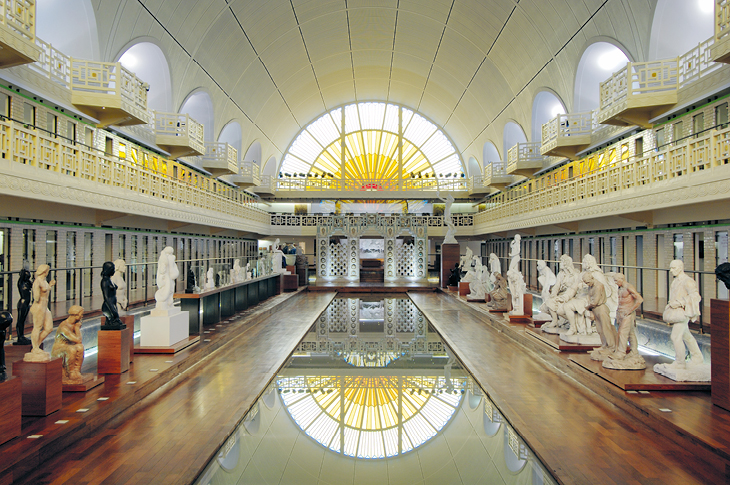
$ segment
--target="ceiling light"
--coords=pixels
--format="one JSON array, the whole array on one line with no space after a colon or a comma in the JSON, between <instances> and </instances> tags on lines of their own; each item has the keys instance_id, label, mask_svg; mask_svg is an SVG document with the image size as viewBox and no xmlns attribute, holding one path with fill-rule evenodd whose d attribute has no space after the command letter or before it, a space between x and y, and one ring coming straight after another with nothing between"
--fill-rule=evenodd
<instances>
[{"instance_id":1,"label":"ceiling light","mask_svg":"<svg viewBox=\"0 0 730 486\"><path fill-rule=\"evenodd\" d=\"M617 68L623 64L627 62L627 58L619 49L614 47L609 51L599 56L597 60L599 67L605 70L613 70Z\"/></svg>"},{"instance_id":2,"label":"ceiling light","mask_svg":"<svg viewBox=\"0 0 730 486\"><path fill-rule=\"evenodd\" d=\"M699 10L703 13L708 14L714 13L715 1L713 0L698 0L698 6Z\"/></svg>"},{"instance_id":3,"label":"ceiling light","mask_svg":"<svg viewBox=\"0 0 730 486\"><path fill-rule=\"evenodd\" d=\"M126 52L118 61L126 68L130 70L137 66L138 61L137 57L129 52Z\"/></svg>"},{"instance_id":4,"label":"ceiling light","mask_svg":"<svg viewBox=\"0 0 730 486\"><path fill-rule=\"evenodd\" d=\"M551 108L550 112L551 114L551 118L557 117L559 114L563 114L566 112L560 104L556 104Z\"/></svg>"}]
</instances>

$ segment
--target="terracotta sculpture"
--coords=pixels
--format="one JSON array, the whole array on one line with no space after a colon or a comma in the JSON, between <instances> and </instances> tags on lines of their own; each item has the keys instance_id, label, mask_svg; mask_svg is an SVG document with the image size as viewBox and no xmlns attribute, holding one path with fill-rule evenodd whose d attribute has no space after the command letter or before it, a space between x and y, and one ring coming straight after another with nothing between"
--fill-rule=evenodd
<instances>
[{"instance_id":1,"label":"terracotta sculpture","mask_svg":"<svg viewBox=\"0 0 730 486\"><path fill-rule=\"evenodd\" d=\"M12 314L7 311L1 311L0 316L0 379L4 379L5 375L6 367L5 359L4 342L6 337L7 331L11 326L13 321Z\"/></svg>"},{"instance_id":2,"label":"terracotta sculpture","mask_svg":"<svg viewBox=\"0 0 730 486\"><path fill-rule=\"evenodd\" d=\"M456 232L456 228L453 222L451 211L452 204L454 203L455 199L453 195L449 194L445 198L441 198L440 193L437 188L437 198L445 203L445 208L443 218L444 222L448 228L447 232L443 241L443 244L456 244L457 242L454 236Z\"/></svg>"},{"instance_id":3,"label":"terracotta sculpture","mask_svg":"<svg viewBox=\"0 0 730 486\"><path fill-rule=\"evenodd\" d=\"M618 287L618 306L616 316L616 321L618 325L618 333L615 350L603 361L603 366L612 369L646 369L646 361L639 355L636 331L635 312L643 302L643 298L633 286L626 281L625 275L618 273L612 276ZM629 343L631 350L628 354L626 350Z\"/></svg>"},{"instance_id":4,"label":"terracotta sculpture","mask_svg":"<svg viewBox=\"0 0 730 486\"><path fill-rule=\"evenodd\" d=\"M544 260L537 260L538 280L541 286L541 291L542 303L539 308L540 313L534 316L534 320L547 321L552 319L549 313L548 304L550 297L550 290L556 282L557 278L553 272Z\"/></svg>"},{"instance_id":5,"label":"terracotta sculpture","mask_svg":"<svg viewBox=\"0 0 730 486\"><path fill-rule=\"evenodd\" d=\"M30 309L30 313L33 319L33 329L31 335L32 350L24 355L24 361L39 362L50 360L50 354L42 350L40 346L53 328L53 322L52 315L48 307L48 299L51 288L56 284L56 280L46 281L50 268L47 264L42 264L36 270L36 275L33 283L32 290L34 301Z\"/></svg>"},{"instance_id":6,"label":"terracotta sculpture","mask_svg":"<svg viewBox=\"0 0 730 486\"><path fill-rule=\"evenodd\" d=\"M115 271L115 264L112 262L105 262L102 268L100 285L102 293L103 301L101 310L106 319L105 324L99 328L102 330L121 330L126 328L119 318L118 309L118 304L116 296L117 292L117 287L111 279Z\"/></svg>"},{"instance_id":7,"label":"terracotta sculpture","mask_svg":"<svg viewBox=\"0 0 730 486\"><path fill-rule=\"evenodd\" d=\"M31 305L31 298L32 284L30 271L24 267L20 272L17 286L20 298L17 304L18 321L16 325L16 330L17 340L12 344L17 345L26 345L31 344L30 340L24 336L25 324Z\"/></svg>"},{"instance_id":8,"label":"terracotta sculpture","mask_svg":"<svg viewBox=\"0 0 730 486\"><path fill-rule=\"evenodd\" d=\"M209 267L206 277L205 290L211 290L215 289L215 273L213 268Z\"/></svg>"},{"instance_id":9,"label":"terracotta sculpture","mask_svg":"<svg viewBox=\"0 0 730 486\"><path fill-rule=\"evenodd\" d=\"M63 381L64 384L79 384L87 381L80 372L84 357L84 347L82 341L81 326L81 322L83 318L84 308L74 304L68 311L69 317L59 324L55 340L52 349L51 354L53 358L62 357Z\"/></svg>"},{"instance_id":10,"label":"terracotta sculpture","mask_svg":"<svg viewBox=\"0 0 730 486\"><path fill-rule=\"evenodd\" d=\"M159 290L155 293L156 305L156 309L163 310L169 310L173 308L174 281L179 277L179 271L177 267L173 248L169 246L162 250L158 261L158 265L156 277L156 283Z\"/></svg>"},{"instance_id":11,"label":"terracotta sculpture","mask_svg":"<svg viewBox=\"0 0 730 486\"><path fill-rule=\"evenodd\" d=\"M125 315L128 306L128 302L126 292L127 285L125 280L126 264L123 259L118 259L114 261L114 273L110 280L116 285L117 310L119 315Z\"/></svg>"},{"instance_id":12,"label":"terracotta sculpture","mask_svg":"<svg viewBox=\"0 0 730 486\"><path fill-rule=\"evenodd\" d=\"M670 364L658 364L654 365L654 371L677 381L710 381L710 364L704 364L704 359L697 343L689 330L689 321L696 322L700 316L700 303L701 299L696 282L684 272L684 263L680 260L673 260L670 264L670 271L674 278L670 288L669 301L664 310L663 319L666 323L672 325L671 338L675 347L675 361ZM690 355L690 360L686 362L686 354L688 348Z\"/></svg>"},{"instance_id":13,"label":"terracotta sculpture","mask_svg":"<svg viewBox=\"0 0 730 486\"><path fill-rule=\"evenodd\" d=\"M487 305L495 310L510 311L512 307L511 304L511 297L507 288L507 280L499 273L495 273L495 282L494 289L490 294L491 300Z\"/></svg>"}]
</instances>

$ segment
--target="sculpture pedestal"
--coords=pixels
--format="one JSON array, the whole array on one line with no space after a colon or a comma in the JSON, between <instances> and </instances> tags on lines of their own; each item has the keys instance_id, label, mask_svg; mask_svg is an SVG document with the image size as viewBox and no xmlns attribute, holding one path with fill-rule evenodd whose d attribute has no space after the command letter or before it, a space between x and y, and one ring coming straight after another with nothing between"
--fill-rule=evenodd
<instances>
[{"instance_id":1,"label":"sculpture pedestal","mask_svg":"<svg viewBox=\"0 0 730 486\"><path fill-rule=\"evenodd\" d=\"M10 377L0 383L0 445L20 435L21 431L22 390L22 384L20 379Z\"/></svg>"},{"instance_id":2,"label":"sculpture pedestal","mask_svg":"<svg viewBox=\"0 0 730 486\"><path fill-rule=\"evenodd\" d=\"M170 346L187 338L189 334L188 323L189 319L189 315L188 311L181 311L178 307L167 311L163 311L153 310L149 316L146 316L141 319L141 328L140 347L149 347Z\"/></svg>"},{"instance_id":3,"label":"sculpture pedestal","mask_svg":"<svg viewBox=\"0 0 730 486\"><path fill-rule=\"evenodd\" d=\"M98 345L97 372L101 374L120 374L127 371L130 365L129 355L132 344L129 338L129 333L124 330L100 330L98 333Z\"/></svg>"},{"instance_id":4,"label":"sculpture pedestal","mask_svg":"<svg viewBox=\"0 0 730 486\"><path fill-rule=\"evenodd\" d=\"M14 363L15 361L22 360L25 354L30 352L32 348L32 345L17 345L13 344L4 347L6 360L6 363Z\"/></svg>"},{"instance_id":5,"label":"sculpture pedestal","mask_svg":"<svg viewBox=\"0 0 730 486\"><path fill-rule=\"evenodd\" d=\"M560 334L560 340L564 341L568 343L583 345L588 345L601 346L601 339L599 333L583 334L575 334L569 335L564 332Z\"/></svg>"},{"instance_id":6,"label":"sculpture pedestal","mask_svg":"<svg viewBox=\"0 0 730 486\"><path fill-rule=\"evenodd\" d=\"M33 416L45 416L60 409L62 404L62 358L56 358L46 362L34 362L18 361L13 364L13 374L20 377L22 384L22 415Z\"/></svg>"},{"instance_id":7,"label":"sculpture pedestal","mask_svg":"<svg viewBox=\"0 0 730 486\"><path fill-rule=\"evenodd\" d=\"M459 263L460 257L460 245L457 243L450 243L448 244L442 244L441 249L440 287L443 288L447 287L448 281L451 274L451 270L454 268L455 264Z\"/></svg>"},{"instance_id":8,"label":"sculpture pedestal","mask_svg":"<svg viewBox=\"0 0 730 486\"><path fill-rule=\"evenodd\" d=\"M84 381L82 383L66 384L64 383L62 387L63 392L85 392L91 389L104 383L105 377L89 373L87 374L83 374Z\"/></svg>"},{"instance_id":9,"label":"sculpture pedestal","mask_svg":"<svg viewBox=\"0 0 730 486\"><path fill-rule=\"evenodd\" d=\"M460 297L464 297L470 293L470 291L469 282L459 282L458 290L459 294Z\"/></svg>"},{"instance_id":10,"label":"sculpture pedestal","mask_svg":"<svg viewBox=\"0 0 730 486\"><path fill-rule=\"evenodd\" d=\"M730 411L730 300L711 299L711 383L711 399L713 404Z\"/></svg>"},{"instance_id":11,"label":"sculpture pedestal","mask_svg":"<svg viewBox=\"0 0 730 486\"><path fill-rule=\"evenodd\" d=\"M509 317L510 322L527 323L531 322L532 318L532 308L533 298L532 294L527 293L523 295L523 305L522 314L510 314Z\"/></svg>"},{"instance_id":12,"label":"sculpture pedestal","mask_svg":"<svg viewBox=\"0 0 730 486\"><path fill-rule=\"evenodd\" d=\"M292 292L297 290L298 286L298 277L295 273L290 275L281 275L282 283L282 288L284 292Z\"/></svg>"},{"instance_id":13,"label":"sculpture pedestal","mask_svg":"<svg viewBox=\"0 0 730 486\"><path fill-rule=\"evenodd\" d=\"M129 362L132 363L134 354L134 316L128 315L124 316L120 316L120 321L127 327L120 331L129 335L129 342L131 343L129 349ZM104 326L106 321L106 317L102 315L101 320L101 326ZM64 390L65 391L71 391L69 390Z\"/></svg>"},{"instance_id":14,"label":"sculpture pedestal","mask_svg":"<svg viewBox=\"0 0 730 486\"><path fill-rule=\"evenodd\" d=\"M674 381L709 382L711 381L711 365L706 363L695 365L687 363L685 368L676 368L670 364L655 364L653 368L654 372L662 375Z\"/></svg>"}]
</instances>

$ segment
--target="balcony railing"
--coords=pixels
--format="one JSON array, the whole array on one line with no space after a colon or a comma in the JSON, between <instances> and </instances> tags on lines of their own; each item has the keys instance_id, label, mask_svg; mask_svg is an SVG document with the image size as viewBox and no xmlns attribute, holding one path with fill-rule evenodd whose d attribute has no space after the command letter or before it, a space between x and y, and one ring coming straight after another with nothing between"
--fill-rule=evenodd
<instances>
[{"instance_id":1,"label":"balcony railing","mask_svg":"<svg viewBox=\"0 0 730 486\"><path fill-rule=\"evenodd\" d=\"M275 194L276 186L276 181L274 177L270 175L261 175L259 184L251 189L252 192L259 195L266 195L266 196Z\"/></svg>"},{"instance_id":2,"label":"balcony railing","mask_svg":"<svg viewBox=\"0 0 730 486\"><path fill-rule=\"evenodd\" d=\"M523 169L526 169L530 172L541 168L544 161L544 157L540 152L540 142L517 143L509 149L508 154L507 173L513 173L518 172Z\"/></svg>"},{"instance_id":3,"label":"balcony railing","mask_svg":"<svg viewBox=\"0 0 730 486\"><path fill-rule=\"evenodd\" d=\"M283 214L271 214L271 226L280 227L315 227L319 225L332 225L334 218L332 215L305 215ZM414 225L425 225L429 227L447 227L442 216L437 216L427 215L425 216L411 215L414 220ZM452 221L456 227L471 227L474 223L474 214L452 214Z\"/></svg>"},{"instance_id":4,"label":"balcony railing","mask_svg":"<svg viewBox=\"0 0 730 486\"><path fill-rule=\"evenodd\" d=\"M262 223L268 223L268 213L253 207L247 199L241 197L241 193L220 185L219 191L204 188L169 176L119 158L110 156L84 145L75 144L63 138L54 136L10 120L0 120L0 152L7 163L17 163L66 176L92 181L104 186L127 190L163 202L175 203L202 210L209 210Z\"/></svg>"},{"instance_id":5,"label":"balcony railing","mask_svg":"<svg viewBox=\"0 0 730 486\"><path fill-rule=\"evenodd\" d=\"M724 171L730 163L730 127L722 130L708 130L702 135L652 152L642 157L618 162L570 179L557 181L552 185L520 195L502 193L490 199L487 210L479 213L476 217L476 224L495 224L511 222L517 216L583 202L587 204L594 198L621 194L624 190L633 195L638 188L645 192L666 181L699 173L708 174L722 166Z\"/></svg>"},{"instance_id":6,"label":"balcony railing","mask_svg":"<svg viewBox=\"0 0 730 486\"><path fill-rule=\"evenodd\" d=\"M5 68L35 62L39 56L39 50L35 44L36 18L36 0L0 0L0 67Z\"/></svg>"},{"instance_id":7,"label":"balcony railing","mask_svg":"<svg viewBox=\"0 0 730 486\"><path fill-rule=\"evenodd\" d=\"M166 150L175 158L191 154L201 154L205 153L204 135L204 128L202 124L196 121L186 114L154 112L154 128L157 145Z\"/></svg>"},{"instance_id":8,"label":"balcony railing","mask_svg":"<svg viewBox=\"0 0 730 486\"><path fill-rule=\"evenodd\" d=\"M405 178L400 182L396 179L344 179L304 177L298 178L284 176L276 179L277 191L305 191L309 192L328 191L372 192L415 191L469 191L469 180L464 177L448 178Z\"/></svg>"},{"instance_id":9,"label":"balcony railing","mask_svg":"<svg viewBox=\"0 0 730 486\"><path fill-rule=\"evenodd\" d=\"M220 142L205 142L205 150L204 155L200 156L198 160L202 167L216 177L221 175L236 174L238 171L238 159L237 150L228 144Z\"/></svg>"},{"instance_id":10,"label":"balcony railing","mask_svg":"<svg viewBox=\"0 0 730 486\"><path fill-rule=\"evenodd\" d=\"M590 136L593 131L592 112L579 112L581 113L563 114L559 114L554 118L542 125L542 134L541 145L545 146L552 142L556 142L562 138L586 136Z\"/></svg>"},{"instance_id":11,"label":"balcony railing","mask_svg":"<svg viewBox=\"0 0 730 486\"><path fill-rule=\"evenodd\" d=\"M706 40L679 57L678 65L679 71L679 88L682 88L708 74L721 68L721 64L713 62L711 54L711 49L716 40L713 36Z\"/></svg>"},{"instance_id":12,"label":"balcony railing","mask_svg":"<svg viewBox=\"0 0 730 486\"><path fill-rule=\"evenodd\" d=\"M35 42L36 46L40 49L40 56L38 61L27 65L28 68L40 74L51 81L67 89L71 90L71 58L66 55L48 43L36 37Z\"/></svg>"},{"instance_id":13,"label":"balcony railing","mask_svg":"<svg viewBox=\"0 0 730 486\"><path fill-rule=\"evenodd\" d=\"M240 187L244 187L259 186L261 183L260 170L259 165L251 161L241 161L239 164L239 170L237 174L230 176L230 181Z\"/></svg>"},{"instance_id":14,"label":"balcony railing","mask_svg":"<svg viewBox=\"0 0 730 486\"><path fill-rule=\"evenodd\" d=\"M724 41L730 38L730 0L716 0L715 11L715 41L718 42Z\"/></svg>"}]
</instances>

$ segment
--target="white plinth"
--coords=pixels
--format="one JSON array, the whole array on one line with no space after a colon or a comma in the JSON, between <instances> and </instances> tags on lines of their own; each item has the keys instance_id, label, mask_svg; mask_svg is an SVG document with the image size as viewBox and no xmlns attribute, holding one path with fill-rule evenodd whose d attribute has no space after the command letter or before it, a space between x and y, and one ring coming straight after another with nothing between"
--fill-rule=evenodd
<instances>
[{"instance_id":1,"label":"white plinth","mask_svg":"<svg viewBox=\"0 0 730 486\"><path fill-rule=\"evenodd\" d=\"M583 345L601 345L601 341L600 337L598 333L594 333L586 335L577 334L569 335L563 332L564 333L560 333L560 340L564 341L568 343Z\"/></svg>"},{"instance_id":2,"label":"white plinth","mask_svg":"<svg viewBox=\"0 0 730 486\"><path fill-rule=\"evenodd\" d=\"M153 310L149 316L142 317L140 329L141 333L140 340L140 346L145 347L167 347L188 338L189 334L189 311L182 311L178 308L174 308L167 311Z\"/></svg>"},{"instance_id":3,"label":"white plinth","mask_svg":"<svg viewBox=\"0 0 730 486\"><path fill-rule=\"evenodd\" d=\"M695 365L688 363L685 368L676 368L670 364L655 364L653 368L654 372L662 375L674 381L711 382L711 365L706 363Z\"/></svg>"}]
</instances>

